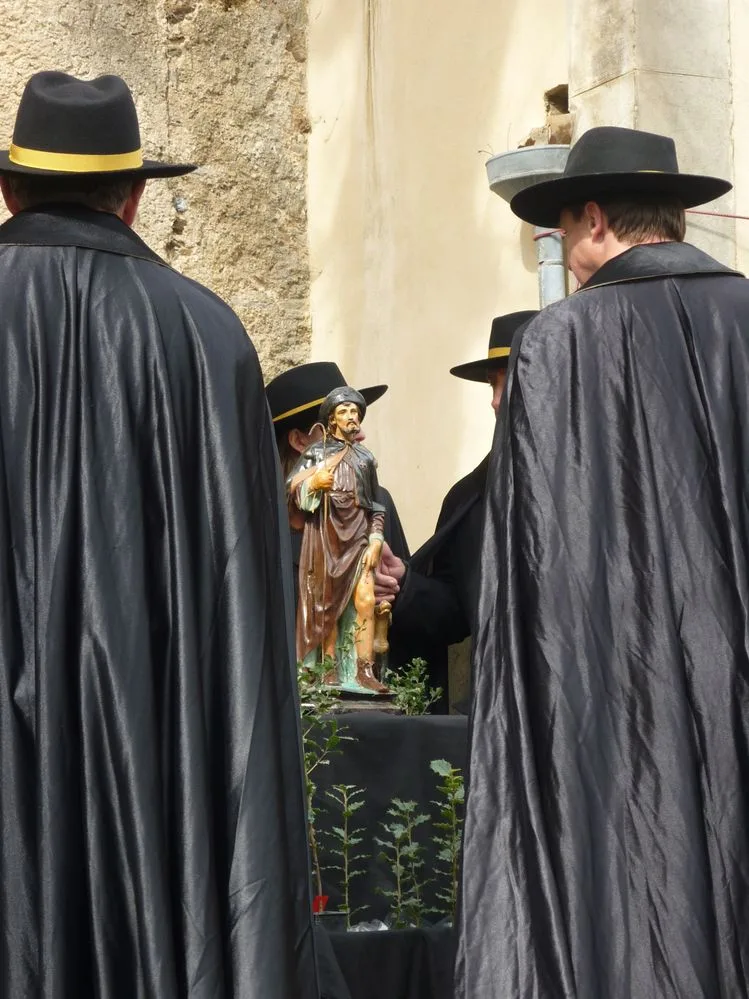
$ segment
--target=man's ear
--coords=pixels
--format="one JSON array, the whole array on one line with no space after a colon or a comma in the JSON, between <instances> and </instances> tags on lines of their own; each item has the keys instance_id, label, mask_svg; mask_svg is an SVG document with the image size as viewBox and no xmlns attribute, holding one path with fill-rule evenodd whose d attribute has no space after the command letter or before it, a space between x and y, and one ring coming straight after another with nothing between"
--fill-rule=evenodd
<instances>
[{"instance_id":1,"label":"man's ear","mask_svg":"<svg viewBox=\"0 0 749 999\"><path fill-rule=\"evenodd\" d=\"M121 218L129 227L133 226L137 213L140 201L144 191L146 183L145 179L135 183L121 213Z\"/></svg>"},{"instance_id":2,"label":"man's ear","mask_svg":"<svg viewBox=\"0 0 749 999\"><path fill-rule=\"evenodd\" d=\"M301 453L306 449L310 442L310 436L298 428L294 428L288 432L288 441L292 448L299 453Z\"/></svg>"},{"instance_id":3,"label":"man's ear","mask_svg":"<svg viewBox=\"0 0 749 999\"><path fill-rule=\"evenodd\" d=\"M0 176L0 190L6 206L11 215L15 215L22 210L19 202L12 192L10 182L6 176Z\"/></svg>"},{"instance_id":4,"label":"man's ear","mask_svg":"<svg viewBox=\"0 0 749 999\"><path fill-rule=\"evenodd\" d=\"M584 211L586 220L588 225L591 237L596 242L602 241L608 232L608 221L604 211L599 204L593 201L586 203Z\"/></svg>"}]
</instances>

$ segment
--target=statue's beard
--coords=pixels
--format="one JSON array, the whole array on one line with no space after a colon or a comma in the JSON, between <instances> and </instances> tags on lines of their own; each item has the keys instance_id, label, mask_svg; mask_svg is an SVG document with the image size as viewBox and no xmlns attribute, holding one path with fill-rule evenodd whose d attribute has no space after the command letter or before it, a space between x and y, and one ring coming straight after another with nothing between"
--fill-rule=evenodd
<instances>
[{"instance_id":1,"label":"statue's beard","mask_svg":"<svg viewBox=\"0 0 749 999\"><path fill-rule=\"evenodd\" d=\"M352 422L345 427L336 427L334 431L334 435L351 443L355 441L357 436L360 432L360 424Z\"/></svg>"}]
</instances>

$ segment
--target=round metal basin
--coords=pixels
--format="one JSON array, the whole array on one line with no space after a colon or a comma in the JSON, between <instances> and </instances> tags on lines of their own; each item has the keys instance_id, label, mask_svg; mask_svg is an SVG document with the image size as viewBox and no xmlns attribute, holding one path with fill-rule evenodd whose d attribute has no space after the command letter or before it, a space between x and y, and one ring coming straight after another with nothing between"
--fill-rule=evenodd
<instances>
[{"instance_id":1,"label":"round metal basin","mask_svg":"<svg viewBox=\"0 0 749 999\"><path fill-rule=\"evenodd\" d=\"M569 152L569 145L539 145L525 147L494 156L485 163L490 189L508 202L520 191L534 184L557 177L563 173Z\"/></svg>"}]
</instances>

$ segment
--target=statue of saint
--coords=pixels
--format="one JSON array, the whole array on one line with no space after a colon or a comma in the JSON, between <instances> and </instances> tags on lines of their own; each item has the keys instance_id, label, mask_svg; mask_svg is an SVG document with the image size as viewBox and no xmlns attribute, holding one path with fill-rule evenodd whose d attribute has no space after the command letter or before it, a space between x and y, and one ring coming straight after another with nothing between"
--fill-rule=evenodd
<instances>
[{"instance_id":1,"label":"statue of saint","mask_svg":"<svg viewBox=\"0 0 749 999\"><path fill-rule=\"evenodd\" d=\"M369 450L356 441L366 410L366 402L357 390L346 386L330 391L320 406L319 417L324 437L306 448L288 478L287 489L292 515L305 518L299 570L299 597L296 634L297 658L305 664L323 657L332 663L325 682L355 693L385 694L389 690L374 676L375 652L388 647L382 636L382 626L387 627L390 604L375 606L374 571L379 563L383 541L384 507L375 501L377 490L376 460ZM380 626L375 644L375 624L378 617Z\"/></svg>"}]
</instances>

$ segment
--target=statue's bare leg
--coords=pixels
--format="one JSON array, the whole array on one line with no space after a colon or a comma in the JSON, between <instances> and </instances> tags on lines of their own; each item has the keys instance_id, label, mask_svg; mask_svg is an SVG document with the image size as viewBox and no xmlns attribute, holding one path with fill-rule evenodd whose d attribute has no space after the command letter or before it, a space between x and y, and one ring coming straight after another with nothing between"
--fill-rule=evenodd
<instances>
[{"instance_id":1,"label":"statue's bare leg","mask_svg":"<svg viewBox=\"0 0 749 999\"><path fill-rule=\"evenodd\" d=\"M373 672L374 662L374 614L375 610L374 573L371 569L365 569L361 575L354 592L354 605L356 610L355 641L357 660L357 681L360 686L378 693L386 692L387 688L377 680Z\"/></svg>"},{"instance_id":2,"label":"statue's bare leg","mask_svg":"<svg viewBox=\"0 0 749 999\"><path fill-rule=\"evenodd\" d=\"M322 679L324 683L330 685L337 685L340 681L338 669L336 662L337 625L335 624L324 640L322 648L323 658L334 665L327 671Z\"/></svg>"}]
</instances>

